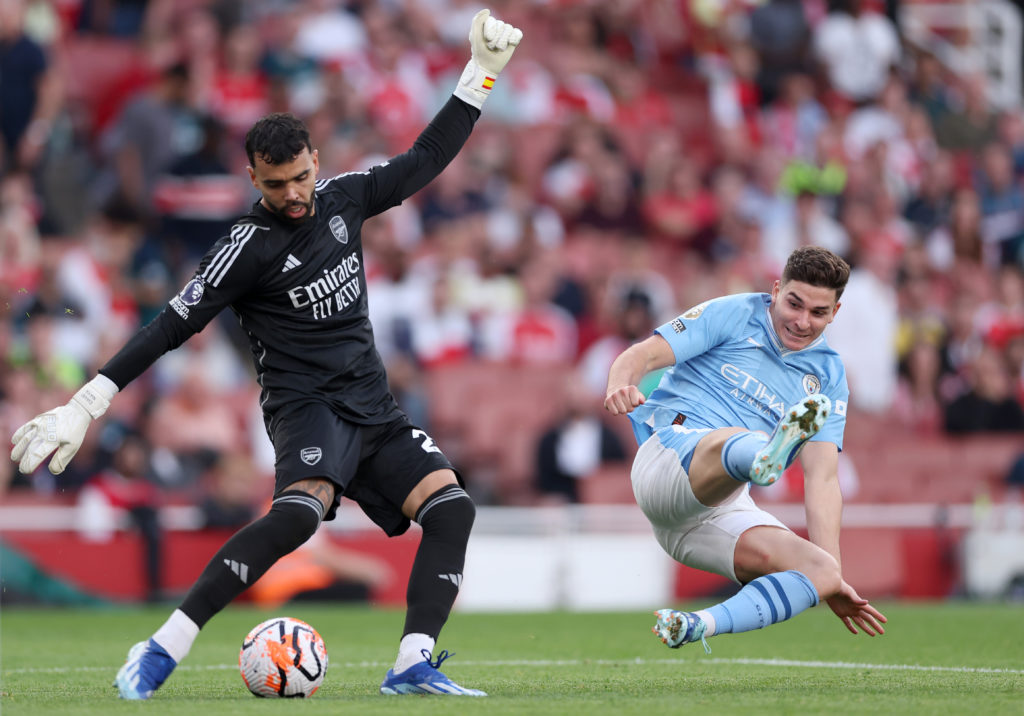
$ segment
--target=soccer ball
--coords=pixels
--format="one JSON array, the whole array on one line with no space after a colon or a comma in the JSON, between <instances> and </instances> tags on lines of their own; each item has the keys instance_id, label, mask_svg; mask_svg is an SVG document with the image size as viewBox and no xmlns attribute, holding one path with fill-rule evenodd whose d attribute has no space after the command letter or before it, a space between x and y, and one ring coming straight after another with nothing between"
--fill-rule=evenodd
<instances>
[{"instance_id":1,"label":"soccer ball","mask_svg":"<svg viewBox=\"0 0 1024 716\"><path fill-rule=\"evenodd\" d=\"M313 627L298 619L287 617L277 617L263 622L251 630L244 640L239 655L239 666L242 678L251 692L259 697L308 697L313 695L323 681L328 663L328 658L324 641Z\"/></svg>"}]
</instances>

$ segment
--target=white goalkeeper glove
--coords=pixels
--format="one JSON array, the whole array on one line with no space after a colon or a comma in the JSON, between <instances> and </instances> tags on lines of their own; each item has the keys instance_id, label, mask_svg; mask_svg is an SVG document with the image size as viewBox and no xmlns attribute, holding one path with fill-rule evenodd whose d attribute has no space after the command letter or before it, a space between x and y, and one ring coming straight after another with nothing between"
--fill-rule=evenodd
<instances>
[{"instance_id":1,"label":"white goalkeeper glove","mask_svg":"<svg viewBox=\"0 0 1024 716\"><path fill-rule=\"evenodd\" d=\"M97 375L77 392L67 404L39 415L18 429L12 437L11 459L19 464L19 469L24 475L34 472L45 458L56 450L55 454L49 465L50 472L56 475L62 473L81 446L87 430L93 419L101 417L107 410L113 397L118 391L116 384L104 375Z\"/></svg>"},{"instance_id":2,"label":"white goalkeeper glove","mask_svg":"<svg viewBox=\"0 0 1024 716\"><path fill-rule=\"evenodd\" d=\"M522 31L509 24L491 17L489 10L485 9L478 12L473 19L469 36L471 47L471 58L464 69L454 93L455 96L480 109L489 95L497 77L506 64L523 37Z\"/></svg>"}]
</instances>

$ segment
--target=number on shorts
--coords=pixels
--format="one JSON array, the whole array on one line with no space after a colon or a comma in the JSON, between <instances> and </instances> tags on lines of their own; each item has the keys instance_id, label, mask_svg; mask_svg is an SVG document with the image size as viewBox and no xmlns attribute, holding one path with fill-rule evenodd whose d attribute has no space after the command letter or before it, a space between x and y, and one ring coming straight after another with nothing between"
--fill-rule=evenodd
<instances>
[{"instance_id":1,"label":"number on shorts","mask_svg":"<svg viewBox=\"0 0 1024 716\"><path fill-rule=\"evenodd\" d=\"M437 447L433 439L422 430L418 429L413 429L412 434L415 440L416 439L422 438L423 441L420 447L426 452L440 453L441 451L439 447Z\"/></svg>"}]
</instances>

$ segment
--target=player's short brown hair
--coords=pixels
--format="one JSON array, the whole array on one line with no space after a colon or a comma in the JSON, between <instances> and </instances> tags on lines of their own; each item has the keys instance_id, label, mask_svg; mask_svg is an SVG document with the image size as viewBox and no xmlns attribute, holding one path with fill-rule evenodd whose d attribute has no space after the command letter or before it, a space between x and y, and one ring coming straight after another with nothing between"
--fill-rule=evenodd
<instances>
[{"instance_id":1,"label":"player's short brown hair","mask_svg":"<svg viewBox=\"0 0 1024 716\"><path fill-rule=\"evenodd\" d=\"M312 150L309 132L304 123L293 115L286 113L273 113L258 120L248 132L245 141L245 150L251 166L255 166L256 157L268 164L277 165L289 162L301 154L303 149Z\"/></svg>"},{"instance_id":2,"label":"player's short brown hair","mask_svg":"<svg viewBox=\"0 0 1024 716\"><path fill-rule=\"evenodd\" d=\"M782 284L794 280L814 286L835 289L837 301L841 296L849 279L850 267L845 260L831 251L818 246L805 246L792 251L782 274Z\"/></svg>"}]
</instances>

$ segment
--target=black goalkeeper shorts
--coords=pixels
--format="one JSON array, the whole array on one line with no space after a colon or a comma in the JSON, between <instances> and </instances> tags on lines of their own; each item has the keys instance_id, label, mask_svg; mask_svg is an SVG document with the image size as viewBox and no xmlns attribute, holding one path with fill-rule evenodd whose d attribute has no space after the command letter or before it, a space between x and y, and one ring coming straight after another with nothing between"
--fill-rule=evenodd
<instances>
[{"instance_id":1,"label":"black goalkeeper shorts","mask_svg":"<svg viewBox=\"0 0 1024 716\"><path fill-rule=\"evenodd\" d=\"M403 534L411 522L401 511L401 506L418 483L429 474L440 469L452 469L461 485L462 478L426 432L409 422L405 416L382 425L360 425L341 418L327 406L319 403L307 403L275 418L272 439L276 456L275 496L286 490L291 483L312 478L326 478L336 485L336 496L324 520L334 519L342 495L355 501L368 516L390 536Z\"/></svg>"}]
</instances>

